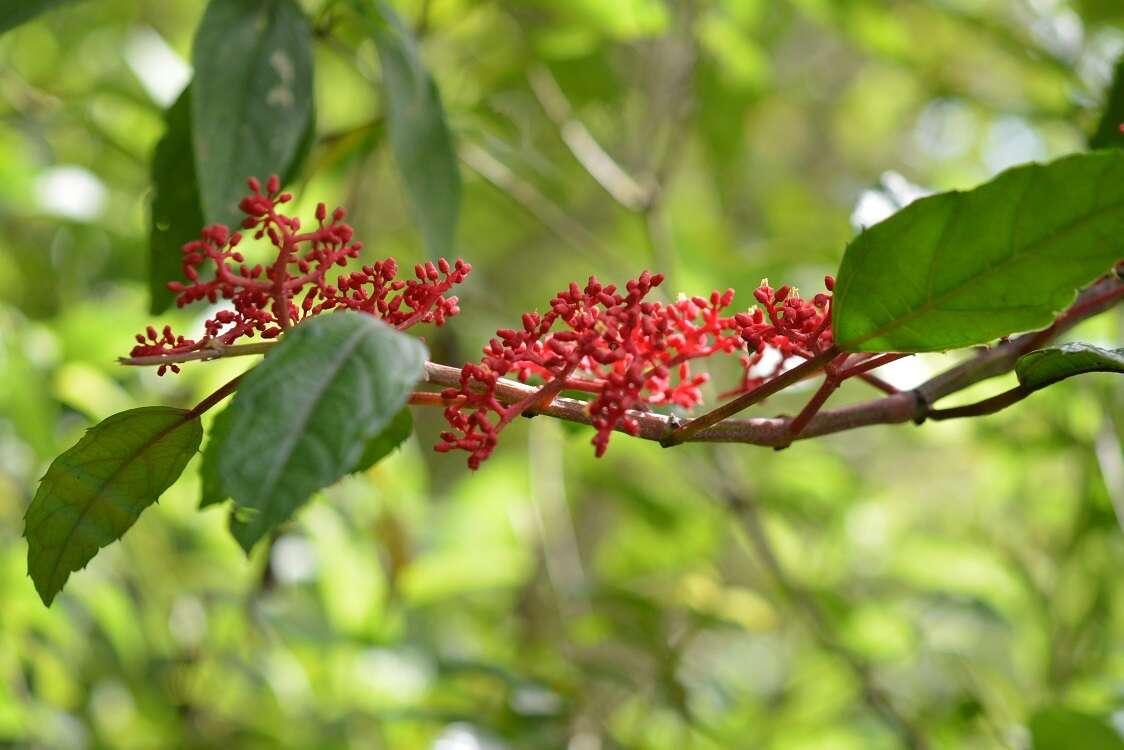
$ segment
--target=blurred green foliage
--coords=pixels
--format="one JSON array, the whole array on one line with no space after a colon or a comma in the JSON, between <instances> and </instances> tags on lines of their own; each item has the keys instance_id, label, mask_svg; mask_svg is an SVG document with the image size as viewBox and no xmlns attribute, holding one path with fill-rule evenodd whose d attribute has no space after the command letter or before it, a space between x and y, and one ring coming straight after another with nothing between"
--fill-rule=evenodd
<instances>
[{"instance_id":1,"label":"blurred green foliage","mask_svg":"<svg viewBox=\"0 0 1124 750\"><path fill-rule=\"evenodd\" d=\"M868 429L775 451L737 446L661 448L617 436L604 460L593 460L587 431L536 418L517 425L479 473L432 451L440 415L415 409L416 437L374 468L321 493L273 543L247 560L227 532L221 510L198 511L198 464L45 610L27 577L22 515L47 464L96 420L137 405L189 406L245 367L239 360L197 365L167 379L114 364L146 322L150 158L181 85L203 3L112 0L67 4L0 38L0 740L33 747L740 748L890 748L923 741L934 747L1112 747L1124 704L1124 590L1114 579L1124 560L1118 512L1124 512L1124 389L1111 374L1072 379L986 420ZM762 276L811 288L836 267L856 223L868 225L919 190L969 187L1015 163L1081 151L1095 127L1124 36L1124 7L1116 0L581 0L412 0L394 6L417 31L455 133L464 181L458 249L476 267L462 296L462 315L428 341L435 360L455 364L474 357L491 332L590 273L618 282L649 266L669 274L668 290L698 293L729 286L748 292ZM371 258L423 259L423 245L384 134L378 53L362 28L340 23L330 3L302 2L315 32L316 143L293 188L306 216L318 200L346 205ZM608 194L562 139L579 124L625 171ZM1122 320L1116 313L1086 323L1073 337L1118 347ZM924 354L897 368L896 381L911 386L951 358ZM200 313L186 310L160 319L193 330ZM1009 387L1013 378L976 387L966 400ZM799 393L769 403L772 412L798 409ZM866 397L860 383L838 394L839 402ZM715 394L732 373L715 369Z\"/></svg>"}]
</instances>

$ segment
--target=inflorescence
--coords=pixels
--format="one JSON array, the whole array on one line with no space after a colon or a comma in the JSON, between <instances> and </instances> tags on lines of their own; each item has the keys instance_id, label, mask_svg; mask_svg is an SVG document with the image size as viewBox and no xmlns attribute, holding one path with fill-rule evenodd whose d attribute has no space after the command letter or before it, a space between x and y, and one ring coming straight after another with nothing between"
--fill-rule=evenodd
<instances>
[{"instance_id":1,"label":"inflorescence","mask_svg":"<svg viewBox=\"0 0 1124 750\"><path fill-rule=\"evenodd\" d=\"M546 314L524 313L521 329L501 329L485 348L483 360L463 367L460 386L444 390L445 416L452 429L442 433L437 451L467 450L469 467L475 468L493 452L501 430L517 416L549 401L564 390L593 394L587 406L596 433L592 440L597 456L603 455L614 430L638 434L637 412L665 404L689 409L703 403L701 388L710 376L692 371L691 362L714 355L742 352L743 377L731 394L750 391L779 372L790 357L809 358L831 346L830 294L822 293L806 301L787 285L774 291L765 280L754 294L764 307L730 316L723 313L732 303L735 291L712 292L709 297L683 297L670 304L645 299L664 277L646 272L620 289L591 277L584 289L574 282L554 297ZM497 380L510 374L525 382L533 376L545 382L540 390L516 404L504 404L496 397ZM777 353L766 359L770 348Z\"/></svg>"},{"instance_id":2,"label":"inflorescence","mask_svg":"<svg viewBox=\"0 0 1124 750\"><path fill-rule=\"evenodd\" d=\"M246 216L240 225L257 239L267 238L276 250L276 259L268 265L248 265L239 247L244 235L217 224L203 229L199 239L183 245L182 271L188 283L170 282L167 287L177 294L176 303L179 307L204 299L213 304L220 299L229 300L232 308L218 312L204 323L205 335L197 340L177 335L166 325L160 333L151 325L137 339L130 356L174 355L229 346L239 339L257 337L270 340L308 316L334 309L350 309L374 315L402 331L417 323L445 324L446 319L459 313L458 297L444 295L468 276L472 266L459 259L453 265L444 259L415 266L415 279L399 280L397 263L392 257L329 279L329 272L359 257L363 245L353 241L353 228L343 221L347 213L337 207L329 218L323 202L316 207L317 229L301 233L301 220L282 213L278 207L292 200L292 194L279 192L279 179L275 175L268 180L264 194L258 179L247 180L251 192L238 206ZM160 375L168 369L179 373L178 364L160 365ZM202 280L202 266L213 266L209 280Z\"/></svg>"},{"instance_id":3,"label":"inflorescence","mask_svg":"<svg viewBox=\"0 0 1124 750\"><path fill-rule=\"evenodd\" d=\"M741 354L742 377L729 395L751 391L780 373L791 358L809 359L832 348L830 276L825 279L827 290L806 301L789 285L773 290L766 279L753 293L760 306L729 315L735 291L713 292L707 297L684 297L668 303L647 299L665 278L647 271L621 288L590 278L584 288L573 282L553 298L546 313L526 312L520 329L500 329L484 349L481 361L464 365L459 386L440 393L449 427L435 447L436 451L466 450L470 468L477 468L493 451L503 428L519 415L533 412L565 391L587 394L596 456L603 456L613 430L637 434L639 413L661 405L689 409L703 403L702 388L710 376L692 369L692 362L719 354ZM273 339L306 317L343 308L371 314L402 331L420 322L440 325L459 312L458 297L445 295L466 278L472 267L464 261L417 264L414 279L399 280L397 263L392 257L351 272L343 270L362 250L339 207L329 217L323 203L316 207L316 229L302 232L300 220L279 210L293 196L279 191L279 179L271 176L263 193L258 179L249 179L250 194L240 203L243 229L270 242L277 256L269 265L248 265L239 247L244 235L219 224L205 228L198 239L183 246L182 270L188 283L170 282L178 307L198 301L230 300L231 308L214 313L204 324L205 334L197 341L149 326L130 353L134 357L167 356L173 362L159 365L159 374L179 371L176 356L222 349L243 338ZM499 379L513 375L523 382L539 381L539 388L521 401L507 405L495 393ZM210 267L205 281L200 269Z\"/></svg>"}]
</instances>

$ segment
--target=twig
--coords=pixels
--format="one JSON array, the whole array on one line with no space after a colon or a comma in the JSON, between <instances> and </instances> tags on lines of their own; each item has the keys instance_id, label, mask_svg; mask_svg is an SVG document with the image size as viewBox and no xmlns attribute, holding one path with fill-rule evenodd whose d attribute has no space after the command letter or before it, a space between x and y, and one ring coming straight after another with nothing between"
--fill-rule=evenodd
<instances>
[{"instance_id":1,"label":"twig","mask_svg":"<svg viewBox=\"0 0 1124 750\"><path fill-rule=\"evenodd\" d=\"M708 428L788 387L793 384L819 371L839 353L837 349L831 347L749 392L685 424L666 437L661 443L665 447L670 447L689 440Z\"/></svg>"},{"instance_id":2,"label":"twig","mask_svg":"<svg viewBox=\"0 0 1124 750\"><path fill-rule=\"evenodd\" d=\"M118 363L127 366L155 366L182 363L193 361L208 361L221 358L265 354L276 345L276 341L265 341L248 344L234 345L225 345L213 340L209 345L202 349L196 351L172 355L154 355L134 357L123 357L118 359Z\"/></svg>"},{"instance_id":3,"label":"twig","mask_svg":"<svg viewBox=\"0 0 1124 750\"><path fill-rule=\"evenodd\" d=\"M234 393L244 375L240 374L229 381L201 401L190 411L188 416L192 418L197 417L204 413L227 397Z\"/></svg>"},{"instance_id":4,"label":"twig","mask_svg":"<svg viewBox=\"0 0 1124 750\"><path fill-rule=\"evenodd\" d=\"M927 418L948 419L991 413L1021 399L1007 393L967 407L934 409L937 400L983 380L1011 372L1018 358L1082 321L1115 305L1124 295L1124 279L1109 277L1089 286L1054 324L1040 332L1025 334L988 349L981 350L975 357L941 373L917 388L814 415L795 438L801 440L878 424L919 423ZM685 431L676 418L652 412L632 411L627 413L638 425L637 437L666 445L687 442L737 443L777 447L790 444L791 418L730 419L726 417L816 372L833 352L829 350L793 369L753 391L687 424ZM592 424L586 401L556 396L547 403L534 403L533 395L544 396L542 389L502 377L496 384L496 398L508 406L531 398L529 412L584 424ZM268 352L275 342L220 347L177 355L125 358L119 361L125 365L152 366ZM436 385L460 387L461 369L427 361L423 380ZM440 396L415 394L418 405L448 405Z\"/></svg>"}]
</instances>

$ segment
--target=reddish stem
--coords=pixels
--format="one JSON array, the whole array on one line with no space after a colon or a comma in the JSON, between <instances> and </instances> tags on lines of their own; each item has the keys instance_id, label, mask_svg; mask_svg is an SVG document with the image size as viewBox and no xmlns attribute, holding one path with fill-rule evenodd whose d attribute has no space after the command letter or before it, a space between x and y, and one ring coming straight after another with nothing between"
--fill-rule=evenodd
<instances>
[{"instance_id":1,"label":"reddish stem","mask_svg":"<svg viewBox=\"0 0 1124 750\"><path fill-rule=\"evenodd\" d=\"M824 404L839 386L841 379L839 375L828 375L816 392L801 411L792 421L789 425L789 432L790 440L797 439L810 420L817 414Z\"/></svg>"},{"instance_id":2,"label":"reddish stem","mask_svg":"<svg viewBox=\"0 0 1124 750\"><path fill-rule=\"evenodd\" d=\"M661 445L668 447L680 444L705 429L753 405L822 369L839 354L838 350L833 346L749 392L689 422L675 430L661 441Z\"/></svg>"},{"instance_id":3,"label":"reddish stem","mask_svg":"<svg viewBox=\"0 0 1124 750\"><path fill-rule=\"evenodd\" d=\"M237 376L226 383L201 401L189 412L188 417L193 418L197 417L204 413L230 395L235 391L244 375L244 373Z\"/></svg>"},{"instance_id":4,"label":"reddish stem","mask_svg":"<svg viewBox=\"0 0 1124 750\"><path fill-rule=\"evenodd\" d=\"M889 363L913 355L905 353L891 353L868 359L850 367L845 368L839 372L840 379L845 379L863 374Z\"/></svg>"}]
</instances>

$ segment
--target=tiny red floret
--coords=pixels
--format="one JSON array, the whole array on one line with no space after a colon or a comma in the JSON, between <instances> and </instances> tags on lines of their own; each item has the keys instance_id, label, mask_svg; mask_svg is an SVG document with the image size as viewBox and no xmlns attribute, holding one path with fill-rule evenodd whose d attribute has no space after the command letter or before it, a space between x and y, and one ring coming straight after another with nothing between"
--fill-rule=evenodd
<instances>
[{"instance_id":1,"label":"tiny red floret","mask_svg":"<svg viewBox=\"0 0 1124 750\"><path fill-rule=\"evenodd\" d=\"M459 313L458 298L445 293L465 280L472 267L462 260L424 263L416 280L397 279L398 263L391 257L350 272L340 271L333 279L330 275L358 258L363 246L353 240L353 228L343 221L347 214L339 207L329 215L323 203L316 206L316 229L301 232L301 221L278 210L293 197L280 191L280 180L274 175L267 180L264 194L257 178L247 180L250 192L238 205L245 216L240 227L258 240L266 238L276 251L275 260L267 265L248 265L241 249L243 234L218 224L203 229L198 239L183 245L182 271L187 283L169 282L179 307L203 300L213 303L226 299L230 308L221 310L204 322L204 335L197 340L176 335L166 325L160 334L151 326L136 336L137 344L130 352L132 357L181 355L250 338L272 339L308 316L339 308L369 313L402 330L420 322L442 326L448 318ZM157 373L180 372L178 365L161 365Z\"/></svg>"}]
</instances>

